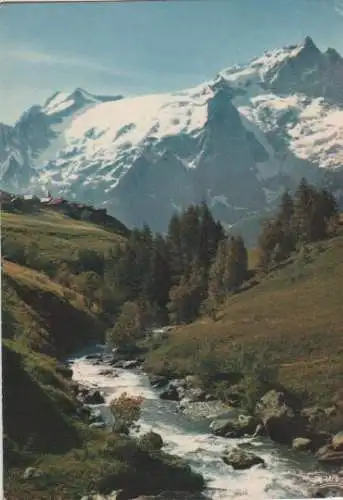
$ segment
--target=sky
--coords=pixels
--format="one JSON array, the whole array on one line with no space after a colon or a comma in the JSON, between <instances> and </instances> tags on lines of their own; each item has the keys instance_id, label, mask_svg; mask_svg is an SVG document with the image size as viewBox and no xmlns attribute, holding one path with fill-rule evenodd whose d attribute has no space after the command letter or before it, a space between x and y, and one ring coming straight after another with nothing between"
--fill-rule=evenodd
<instances>
[{"instance_id":1,"label":"sky","mask_svg":"<svg viewBox=\"0 0 343 500\"><path fill-rule=\"evenodd\" d=\"M301 42L309 34L320 49L334 46L343 56L343 0L173 0L121 3L64 3L4 4L0 5L0 121L12 125L29 106L42 103L57 90L69 92L80 86L92 93L133 95L173 91L194 86L215 76L217 72L234 64L247 62L265 50Z\"/></svg>"}]
</instances>

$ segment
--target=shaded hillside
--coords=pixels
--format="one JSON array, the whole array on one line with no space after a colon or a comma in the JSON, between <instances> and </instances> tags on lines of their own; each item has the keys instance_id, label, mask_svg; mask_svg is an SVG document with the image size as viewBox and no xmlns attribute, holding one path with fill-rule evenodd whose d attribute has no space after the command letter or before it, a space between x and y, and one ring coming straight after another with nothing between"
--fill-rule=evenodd
<instances>
[{"instance_id":1,"label":"shaded hillside","mask_svg":"<svg viewBox=\"0 0 343 500\"><path fill-rule=\"evenodd\" d=\"M52 281L45 275L36 271L8 261L3 261L3 289L2 304L3 324L2 333L4 338L11 338L36 350L52 355L58 356L72 351L92 340L100 339L105 327L98 318L85 307L84 298L79 294Z\"/></svg>"},{"instance_id":2,"label":"shaded hillside","mask_svg":"<svg viewBox=\"0 0 343 500\"><path fill-rule=\"evenodd\" d=\"M86 342L102 339L105 328L101 315L102 311L98 303L88 297L91 275L82 272L93 270L84 259L92 259L89 265L100 263L101 267L108 252L126 240L122 235L91 223L72 219L60 213L46 209L34 213L24 214L2 212L3 299L2 303L3 323L3 337L14 339L44 353L58 356L74 350ZM98 289L101 277L96 275Z\"/></svg>"},{"instance_id":3,"label":"shaded hillside","mask_svg":"<svg viewBox=\"0 0 343 500\"><path fill-rule=\"evenodd\" d=\"M80 439L76 430L68 419L66 414L74 412L75 408L67 381L57 373L57 363L50 358L21 349L13 343L5 341L2 347L3 401L3 414L5 441L5 466L9 466L14 459L14 451L23 447L28 451L64 452L80 443Z\"/></svg>"}]
</instances>

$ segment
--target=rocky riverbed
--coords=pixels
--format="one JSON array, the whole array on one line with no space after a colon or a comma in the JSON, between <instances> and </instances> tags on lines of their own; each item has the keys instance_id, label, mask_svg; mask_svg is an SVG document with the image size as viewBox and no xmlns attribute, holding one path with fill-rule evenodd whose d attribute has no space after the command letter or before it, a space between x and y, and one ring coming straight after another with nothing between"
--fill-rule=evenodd
<instances>
[{"instance_id":1,"label":"rocky riverbed","mask_svg":"<svg viewBox=\"0 0 343 500\"><path fill-rule=\"evenodd\" d=\"M78 397L83 405L83 412L88 413L89 424L95 428L113 424L113 418L107 406L110 401L124 392L134 396L141 395L144 399L140 423L140 434L152 430L162 435L165 451L182 456L194 470L203 474L207 484L205 497L213 500L246 499L321 497L343 495L340 485L339 460L343 453L342 443L339 434L333 439L328 434L312 435L304 433L309 420L303 412L295 411L286 396L274 391L262 398L257 415L253 416L224 404L195 386L191 376L185 379L172 381L158 377L149 377L141 370L138 359L119 359L111 354L106 354L99 345L94 352L84 352L70 360L74 380L77 384ZM169 495L167 491L163 498L177 498ZM327 469L326 464L337 464Z\"/></svg>"}]
</instances>

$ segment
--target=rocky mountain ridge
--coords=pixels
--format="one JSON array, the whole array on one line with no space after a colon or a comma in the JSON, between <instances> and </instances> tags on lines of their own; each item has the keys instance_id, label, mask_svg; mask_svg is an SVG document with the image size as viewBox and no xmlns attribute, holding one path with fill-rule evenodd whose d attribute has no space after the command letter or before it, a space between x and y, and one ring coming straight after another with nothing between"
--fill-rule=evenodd
<instances>
[{"instance_id":1,"label":"rocky mountain ridge","mask_svg":"<svg viewBox=\"0 0 343 500\"><path fill-rule=\"evenodd\" d=\"M330 184L339 197L343 193L343 59L332 47L322 53L308 36L303 43L270 51L246 64L232 67L219 73L214 79L191 89L175 93L124 98L120 96L94 96L79 88L70 94L57 92L42 106L32 106L13 127L0 124L0 168L1 188L19 192L28 191L51 191L54 195L106 207L108 211L129 226L147 223L155 230L164 231L172 213L191 203L206 200L216 217L230 227L242 232L250 240L254 239L260 218L273 209L285 188L293 188L304 175L310 182Z\"/></svg>"}]
</instances>

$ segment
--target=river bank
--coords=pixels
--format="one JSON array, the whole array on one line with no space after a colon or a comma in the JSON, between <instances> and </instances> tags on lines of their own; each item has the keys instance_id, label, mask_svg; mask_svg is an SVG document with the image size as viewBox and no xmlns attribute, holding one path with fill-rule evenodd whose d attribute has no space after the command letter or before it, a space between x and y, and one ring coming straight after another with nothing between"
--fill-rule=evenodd
<instances>
[{"instance_id":1,"label":"river bank","mask_svg":"<svg viewBox=\"0 0 343 500\"><path fill-rule=\"evenodd\" d=\"M230 439L212 434L208 426L214 414L195 418L180 409L179 403L164 399L160 399L158 390L152 388L147 375L139 368L126 369L115 367L115 374L101 358L86 358L91 353L86 351L69 360L75 381L90 388L100 390L104 397L104 404L93 405L93 410L99 410L106 423L110 424L110 416L107 406L110 401L124 392L134 396L143 396L144 400L140 422L140 432L155 431L163 437L165 451L178 455L187 461L193 470L202 474L207 484L205 494L210 498L216 500L253 498L257 499L274 498L296 498L309 497L313 488L329 481L339 484L340 477L335 471L328 473L312 455L299 453L277 444L264 437ZM226 448L239 447L246 451L252 452L263 459L265 467L258 465L246 470L236 470L223 462L222 457ZM102 352L100 345L96 352Z\"/></svg>"}]
</instances>

